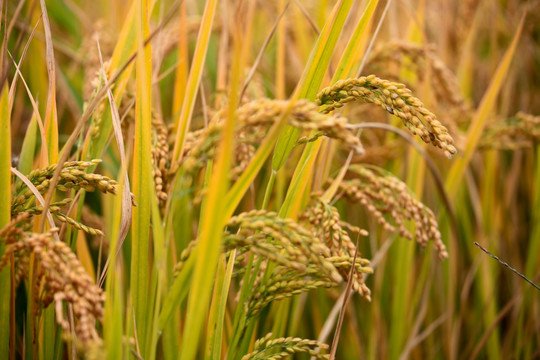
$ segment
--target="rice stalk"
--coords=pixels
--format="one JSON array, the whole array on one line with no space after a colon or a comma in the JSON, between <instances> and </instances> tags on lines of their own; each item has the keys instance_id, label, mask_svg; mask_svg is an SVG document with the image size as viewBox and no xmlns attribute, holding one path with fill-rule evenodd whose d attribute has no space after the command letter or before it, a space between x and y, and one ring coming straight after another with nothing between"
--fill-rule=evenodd
<instances>
[{"instance_id":1,"label":"rice stalk","mask_svg":"<svg viewBox=\"0 0 540 360\"><path fill-rule=\"evenodd\" d=\"M11 107L8 100L8 87L6 83L0 90L0 137L5 141L4 146L0 147L0 198L4 200L0 206L0 226L3 227L9 223L11 218L11 209L8 199L12 198L11 179L11 174L10 170L11 164ZM0 354L8 354L11 345L11 356L15 350L13 347L14 337L14 329L12 329L12 318L11 314L14 297L11 278L17 275L12 273L9 266L0 271L0 286L5 290L0 293L0 325L2 330L0 330ZM6 255L6 244L0 241L0 256ZM3 62L0 60L0 76L3 76Z\"/></svg>"}]
</instances>

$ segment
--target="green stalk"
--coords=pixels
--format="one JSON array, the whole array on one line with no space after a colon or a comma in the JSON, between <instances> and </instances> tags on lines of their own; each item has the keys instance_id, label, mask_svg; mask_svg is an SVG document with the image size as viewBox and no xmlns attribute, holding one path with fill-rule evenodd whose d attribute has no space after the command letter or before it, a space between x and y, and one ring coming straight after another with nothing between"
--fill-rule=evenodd
<instances>
[{"instance_id":1,"label":"green stalk","mask_svg":"<svg viewBox=\"0 0 540 360\"><path fill-rule=\"evenodd\" d=\"M500 222L499 211L500 205L497 200L503 201L497 197L498 190L496 184L498 169L498 165L501 160L494 151L486 151L484 155L485 161L485 173L480 186L482 204L483 236L478 240L496 240L496 234L494 232ZM496 263L485 257L481 262L479 270L478 293L479 296L478 303L483 304L482 319L485 330L493 323L497 315L498 301L496 280L500 275L500 264ZM487 356L491 359L501 359L501 354L500 335L497 327L492 333L487 343ZM474 246L470 245L470 253L474 259L474 253L478 251ZM496 246L493 250L498 253Z\"/></svg>"},{"instance_id":2,"label":"green stalk","mask_svg":"<svg viewBox=\"0 0 540 360\"><path fill-rule=\"evenodd\" d=\"M161 219L156 192L152 187L151 191L152 195L151 200L152 232L154 255L154 264L155 270L152 279L152 290L150 293L151 298L155 299L151 307L149 307L147 324L150 324L150 330L147 335L148 336L147 343L149 344L146 356L147 359L154 360L157 354L157 345L159 336L158 329L159 314L161 309L163 293L166 282L166 254L165 235L163 223Z\"/></svg>"},{"instance_id":3,"label":"green stalk","mask_svg":"<svg viewBox=\"0 0 540 360\"><path fill-rule=\"evenodd\" d=\"M104 334L104 340L107 351L107 360L121 359L123 350L122 341L123 332L122 319L123 316L122 311L122 284L120 271L118 272L116 251L110 251L109 268L106 279L105 287L106 291L105 311L103 324ZM125 171L124 169L120 171L119 188L119 195L114 197L112 219L111 224L110 249L116 249L121 220L122 206L122 197L124 182L123 175Z\"/></svg>"},{"instance_id":4,"label":"green stalk","mask_svg":"<svg viewBox=\"0 0 540 360\"><path fill-rule=\"evenodd\" d=\"M37 141L37 133L38 129L37 120L34 114L31 119L25 134L21 151L18 169L21 173L25 175L29 174L32 169L35 153Z\"/></svg>"},{"instance_id":5,"label":"green stalk","mask_svg":"<svg viewBox=\"0 0 540 360\"><path fill-rule=\"evenodd\" d=\"M275 182L277 172L273 170L272 169L267 185L263 201L261 205L261 209L267 209Z\"/></svg>"},{"instance_id":6,"label":"green stalk","mask_svg":"<svg viewBox=\"0 0 540 360\"><path fill-rule=\"evenodd\" d=\"M140 347L141 354L146 354L147 346L148 314L151 310L148 305L148 294L151 269L149 269L149 249L151 201L153 181L150 153L151 145L151 53L150 46L144 47L144 39L149 35L148 14L149 9L147 0L139 0L136 5L135 14L136 36L138 53L136 64L137 94L135 128L135 137L133 153L133 167L132 174L133 190L138 206L133 209L132 222L132 247L131 270L131 282L130 286L138 339Z\"/></svg>"},{"instance_id":7,"label":"green stalk","mask_svg":"<svg viewBox=\"0 0 540 360\"><path fill-rule=\"evenodd\" d=\"M233 333L229 345L226 359L235 359L246 352L241 352L242 344L246 337L248 338L248 343L251 336L245 336L247 334L251 335L253 328L253 319L247 320L246 317L246 306L238 306L235 312L233 323ZM239 304L245 304L248 300L249 296L252 291L256 276L260 268L261 262L260 258L254 264L254 255L250 253L247 263L245 272L243 278L243 282L245 285L241 287L239 297Z\"/></svg>"},{"instance_id":8,"label":"green stalk","mask_svg":"<svg viewBox=\"0 0 540 360\"><path fill-rule=\"evenodd\" d=\"M215 288L216 292L215 302L217 306L214 321L209 321L209 325L213 328L207 333L208 337L212 333L210 351L210 356L206 359L216 360L220 360L222 357L223 332L227 300L230 287L234 264L236 257L236 249L230 252L229 259L223 272L220 272L216 275L220 278L217 279ZM225 263L225 258L223 255L223 263Z\"/></svg>"},{"instance_id":9,"label":"green stalk","mask_svg":"<svg viewBox=\"0 0 540 360\"><path fill-rule=\"evenodd\" d=\"M415 286L419 285L416 281L412 281L414 272L412 272L413 267L414 250L417 245L412 241L408 241L405 239L398 238L390 251L389 258L394 259L391 263L391 270L389 274L394 291L399 294L413 294ZM407 336L407 332L410 328L413 311L416 307L411 296L392 297L390 308L392 323L390 327L389 348L390 359L397 359L403 350ZM421 157L414 148L410 148L408 154L410 161L408 168L407 186L412 189L417 197L421 198L425 167Z\"/></svg>"},{"instance_id":10,"label":"green stalk","mask_svg":"<svg viewBox=\"0 0 540 360\"><path fill-rule=\"evenodd\" d=\"M531 226L529 242L526 254L525 269L524 275L537 284L539 279L538 275L540 266L540 169L540 146L537 145L533 152L535 161L534 165L532 189L531 214ZM525 335L532 326L533 319L528 316L533 308L535 299L539 296L535 288L523 282L522 289L523 287L522 298L519 314L517 320L515 339L514 357L517 359L524 359L528 357L535 351L534 346L526 339Z\"/></svg>"},{"instance_id":11,"label":"green stalk","mask_svg":"<svg viewBox=\"0 0 540 360\"><path fill-rule=\"evenodd\" d=\"M8 94L9 90L7 83L0 93L0 137L4 143L0 148L0 199L11 199L11 107L8 100ZM3 289L0 293L0 354L9 355L10 337L15 335L15 328L11 334L10 313L16 309L10 309L10 305L12 292L10 264L0 271L0 288ZM11 203L8 201L2 201L0 207L0 228L2 228L10 222L11 214ZM6 247L4 241L0 241L0 257L4 254Z\"/></svg>"}]
</instances>

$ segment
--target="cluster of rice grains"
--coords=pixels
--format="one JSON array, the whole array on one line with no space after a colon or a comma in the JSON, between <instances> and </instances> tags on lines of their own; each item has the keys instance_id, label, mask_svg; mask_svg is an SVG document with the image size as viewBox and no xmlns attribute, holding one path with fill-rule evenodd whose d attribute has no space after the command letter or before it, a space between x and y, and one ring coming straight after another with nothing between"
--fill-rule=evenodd
<instances>
[{"instance_id":1,"label":"cluster of rice grains","mask_svg":"<svg viewBox=\"0 0 540 360\"><path fill-rule=\"evenodd\" d=\"M156 193L161 205L163 205L168 198L167 191L169 168L170 163L169 158L168 130L160 114L152 111L152 147L151 151L152 157L153 174Z\"/></svg>"},{"instance_id":2,"label":"cluster of rice grains","mask_svg":"<svg viewBox=\"0 0 540 360\"><path fill-rule=\"evenodd\" d=\"M432 112L425 108L422 102L412 95L411 91L402 84L381 79L373 75L338 81L333 85L322 90L316 98L322 113L328 113L343 106L347 103L355 101L362 101L372 103L381 107L401 119L403 123L413 135L418 135L424 142L429 143L443 150L447 157L451 157L457 153L453 138L449 134L447 128L440 123Z\"/></svg>"},{"instance_id":3,"label":"cluster of rice grains","mask_svg":"<svg viewBox=\"0 0 540 360\"><path fill-rule=\"evenodd\" d=\"M93 77L89 83L92 89L85 91L87 100L83 106L85 110L89 103L91 103L97 95L100 90L105 86L105 79L103 75L103 71L110 78L110 61L108 61L103 64L103 68L101 68L100 64L92 64L92 68L95 69ZM96 139L99 137L101 129L101 125L107 102L103 97L96 108L92 113L87 141ZM114 89L114 84L111 84L111 89Z\"/></svg>"},{"instance_id":4,"label":"cluster of rice grains","mask_svg":"<svg viewBox=\"0 0 540 360\"><path fill-rule=\"evenodd\" d=\"M340 185L340 189L344 192L345 197L352 201L360 203L371 214L376 218L379 224L383 226L386 231L396 232L401 236L408 239L416 238L417 242L424 246L431 240L441 260L449 256L442 241L435 216L430 209L417 200L402 181L382 169L372 166L352 165L349 170L352 174L352 179L343 181ZM408 230L406 221L414 221L415 229L415 236Z\"/></svg>"},{"instance_id":5,"label":"cluster of rice grains","mask_svg":"<svg viewBox=\"0 0 540 360\"><path fill-rule=\"evenodd\" d=\"M320 352L328 350L328 345L317 341L290 337L272 338L272 333L270 333L265 336L254 343L254 347L252 352L242 357L241 360L276 360L288 358L293 354L298 353L307 353L313 359L329 359L329 355Z\"/></svg>"},{"instance_id":6,"label":"cluster of rice grains","mask_svg":"<svg viewBox=\"0 0 540 360\"><path fill-rule=\"evenodd\" d=\"M93 281L70 248L64 242L53 240L53 234L59 230L54 228L44 233L34 233L23 230L30 215L25 212L19 215L7 226L0 232L0 236L5 242L7 246L4 254L0 260L0 268L6 266L14 258L16 272L18 279L28 274L30 267L29 260L32 254L35 261L35 281L32 285L34 296L34 303L33 308L36 316L44 308L54 302L57 322L64 330L68 334L72 333L78 344L86 349L100 345L102 341L96 329L96 320L101 320L104 312L103 306L105 298L102 289L95 285ZM73 328L63 314L63 303L67 303L73 314L71 320Z\"/></svg>"},{"instance_id":7,"label":"cluster of rice grains","mask_svg":"<svg viewBox=\"0 0 540 360\"><path fill-rule=\"evenodd\" d=\"M343 245L348 247L343 251L329 248L327 244L320 241L316 233L291 219L280 218L276 213L263 210L253 210L233 217L228 221L223 243L224 253L237 248L236 269L235 276L243 275L245 256L249 251L262 261L248 303L247 316L251 317L256 315L269 303L317 288L335 287L347 277L353 262L353 257L350 253L355 246L348 243ZM370 261L357 257L355 265L356 274L354 275L353 284L354 289L369 299L369 291L363 282L363 277L358 273L371 273L371 268L367 267ZM180 261L175 268L176 274L180 271L185 261L189 257L195 246L195 240L181 254ZM340 227L343 243L350 240ZM268 267L272 266L271 277L265 277L265 271ZM273 265L269 265L267 261L271 261ZM344 224L340 221L338 226ZM324 241L330 242L329 238Z\"/></svg>"},{"instance_id":8,"label":"cluster of rice grains","mask_svg":"<svg viewBox=\"0 0 540 360\"><path fill-rule=\"evenodd\" d=\"M536 116L519 111L516 115L507 119L490 123L484 133L480 141L480 147L486 149L499 149L514 150L524 148L528 148L540 142L540 116Z\"/></svg>"},{"instance_id":9,"label":"cluster of rice grains","mask_svg":"<svg viewBox=\"0 0 540 360\"><path fill-rule=\"evenodd\" d=\"M80 189L90 192L97 190L103 193L116 193L117 182L105 176L98 174L86 172L89 167L99 164L101 160L93 160L91 161L76 161L66 162L62 168L56 187L57 190L64 191L72 190L76 191ZM36 204L35 195L23 182L19 182L16 186L12 197L11 212L13 217L23 211L31 215L38 215L42 213L42 209L41 205ZM80 230L93 235L104 235L100 230L89 227L77 221L62 213L60 210L71 202L71 198L66 198L50 204L49 210L54 217L60 221L71 225ZM58 164L54 164L42 169L37 169L30 172L28 178L36 188L40 194L44 195L49 188L51 180Z\"/></svg>"},{"instance_id":10,"label":"cluster of rice grains","mask_svg":"<svg viewBox=\"0 0 540 360\"><path fill-rule=\"evenodd\" d=\"M366 236L369 234L364 230L353 226L341 220L338 210L321 199L314 197L311 203L307 208L300 216L300 218L312 232L316 238L323 239L330 250L331 255L329 259L338 269L340 273L344 278L348 278L353 263L356 246L351 239L347 230L360 236ZM353 273L352 288L367 299L370 300L370 291L365 284L362 273L371 273L372 269L368 267L369 261L360 257L359 253L354 263L355 269Z\"/></svg>"},{"instance_id":11,"label":"cluster of rice grains","mask_svg":"<svg viewBox=\"0 0 540 360\"><path fill-rule=\"evenodd\" d=\"M263 307L271 302L285 298L317 288L337 286L347 276L342 276L344 269L351 266L352 258L344 259L333 256L332 251L312 232L291 219L282 219L275 213L258 210L233 217L229 223L231 229L239 228L239 231L226 235L226 244L230 238L234 242L234 246L241 249L250 250L264 258L270 260L279 265L272 269L271 276L265 279L262 271L255 281L249 305L248 315L256 315ZM368 261L357 261L357 270L370 273L371 269L365 267Z\"/></svg>"},{"instance_id":12,"label":"cluster of rice grains","mask_svg":"<svg viewBox=\"0 0 540 360\"><path fill-rule=\"evenodd\" d=\"M319 132L312 138L304 138L299 140L299 144L314 140L323 135L333 138L343 143L346 148L359 152L362 148L360 142L348 125L347 118L319 113L317 105L306 100L300 100L292 104L290 101L274 100L262 98L249 102L237 109L236 113L237 117L236 122L238 135L236 154L238 162L232 172L233 178L237 177L247 165L255 151L255 145L261 142L270 127L284 115L289 114L287 120L291 126L308 131L315 130ZM187 174L194 175L202 168L207 160L214 157L216 148L223 126L223 119L226 114L225 110L217 112L209 126L203 129L188 133L184 150L184 160L182 164L183 171Z\"/></svg>"},{"instance_id":13,"label":"cluster of rice grains","mask_svg":"<svg viewBox=\"0 0 540 360\"><path fill-rule=\"evenodd\" d=\"M33 216L42 214L43 208L37 202L34 192L23 182L17 182L12 197L11 208L12 222L0 231L0 236L7 246L4 254L0 260L0 267L7 266L12 259L16 285L25 277L32 281L32 287L35 315L54 301L57 322L64 329L66 337L72 337L87 355L90 349L97 350L102 342L96 328L96 320L101 320L103 316L104 293L93 281L69 246L62 241L55 240L55 235L60 229L54 228L44 233L31 232ZM91 161L71 161L63 164L55 189L65 192L71 190L99 191L103 193L116 193L117 182L103 175L87 172L90 168L98 164L99 160ZM80 223L60 211L71 202L70 197L50 203L49 210L55 219L68 224L91 235L102 236L103 232ZM27 177L39 193L44 195L50 187L57 163L42 169L33 170ZM64 317L64 304L68 304L70 316L69 321ZM29 278L29 274L34 274L33 279ZM34 262L29 261L33 258Z\"/></svg>"}]
</instances>

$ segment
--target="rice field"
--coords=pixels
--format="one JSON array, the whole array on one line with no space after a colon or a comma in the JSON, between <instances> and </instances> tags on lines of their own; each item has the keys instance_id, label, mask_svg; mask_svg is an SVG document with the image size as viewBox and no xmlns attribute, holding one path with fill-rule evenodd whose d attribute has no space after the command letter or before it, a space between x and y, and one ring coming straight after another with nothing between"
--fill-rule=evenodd
<instances>
[{"instance_id":1,"label":"rice field","mask_svg":"<svg viewBox=\"0 0 540 360\"><path fill-rule=\"evenodd\" d=\"M120 0L20 0L0 2L0 221L0 359L242 359L540 359L540 1L506 0L384 0Z\"/></svg>"}]
</instances>

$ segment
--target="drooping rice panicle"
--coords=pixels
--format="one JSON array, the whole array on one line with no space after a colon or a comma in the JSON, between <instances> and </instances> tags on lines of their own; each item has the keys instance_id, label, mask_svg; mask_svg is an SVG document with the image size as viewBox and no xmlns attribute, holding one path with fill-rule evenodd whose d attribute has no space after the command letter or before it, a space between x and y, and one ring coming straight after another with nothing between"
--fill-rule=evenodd
<instances>
[{"instance_id":1,"label":"drooping rice panicle","mask_svg":"<svg viewBox=\"0 0 540 360\"><path fill-rule=\"evenodd\" d=\"M238 166L233 170L233 174L239 174L246 165L249 159L254 153L255 147L263 138L267 130L286 113L290 110L288 121L290 125L306 131L319 130L318 136L327 136L336 140L345 145L347 149L358 152L362 152L362 147L353 130L348 127L348 120L344 117L322 114L318 111L316 104L303 100L296 101L289 110L290 102L281 100L272 100L263 98L249 102L241 107L236 111L238 132L238 143L236 151L238 162ZM184 171L189 174L195 174L204 166L207 160L215 156L215 148L221 132L222 124L221 118L224 113L217 112L207 128L189 133L186 138L186 145L184 151L184 159L181 165ZM305 138L299 141L299 145L309 140Z\"/></svg>"},{"instance_id":2,"label":"drooping rice panicle","mask_svg":"<svg viewBox=\"0 0 540 360\"><path fill-rule=\"evenodd\" d=\"M490 123L485 130L479 146L484 149L499 149L514 150L531 147L540 142L540 116L536 116L522 112L518 112L515 116L496 122Z\"/></svg>"},{"instance_id":3,"label":"drooping rice panicle","mask_svg":"<svg viewBox=\"0 0 540 360\"><path fill-rule=\"evenodd\" d=\"M297 353L306 353L314 359L329 359L329 355L324 353L328 350L328 345L317 341L290 337L272 338L272 333L268 333L267 335L255 342L253 351L243 356L240 360L274 360L290 358L292 356Z\"/></svg>"},{"instance_id":4,"label":"drooping rice panicle","mask_svg":"<svg viewBox=\"0 0 540 360\"><path fill-rule=\"evenodd\" d=\"M383 108L392 114L400 118L405 126L414 135L418 135L425 143L430 143L443 150L447 157L451 157L457 153L453 139L449 134L446 128L440 123L432 112L425 108L422 102L417 98L413 96L411 91L402 84L381 79L373 75L369 75L340 81L320 91L316 99L322 113L328 113L353 101L362 101L375 104Z\"/></svg>"},{"instance_id":5,"label":"drooping rice panicle","mask_svg":"<svg viewBox=\"0 0 540 360\"><path fill-rule=\"evenodd\" d=\"M424 247L428 242L432 241L441 260L449 256L442 240L435 216L431 210L416 199L404 183L397 178L379 168L357 165L353 165L350 169L354 178L341 182L340 187L348 199L360 203L372 215L376 218L379 224L383 226L385 230L398 233L399 235L408 239L413 239L413 235L407 225L407 221L413 222L415 227L414 239Z\"/></svg>"},{"instance_id":6,"label":"drooping rice panicle","mask_svg":"<svg viewBox=\"0 0 540 360\"><path fill-rule=\"evenodd\" d=\"M35 301L40 301L44 308L55 302L56 320L66 333L72 333L82 344L89 345L93 343L101 344L102 340L95 326L96 320L101 320L104 314L104 304L105 296L101 288L96 286L71 249L63 242L53 240L52 233L59 229L52 229L48 232L41 234L19 231L15 224L3 229L0 235L4 238L7 248L0 261L0 269L9 263L11 257L18 258L29 258L33 253L38 265L36 291L41 292L40 297L34 297ZM65 318L62 303L68 303L72 306L74 315L77 320L74 329ZM28 272L28 263L19 261L17 270L24 273ZM16 220L20 222L25 216L21 216Z\"/></svg>"}]
</instances>

